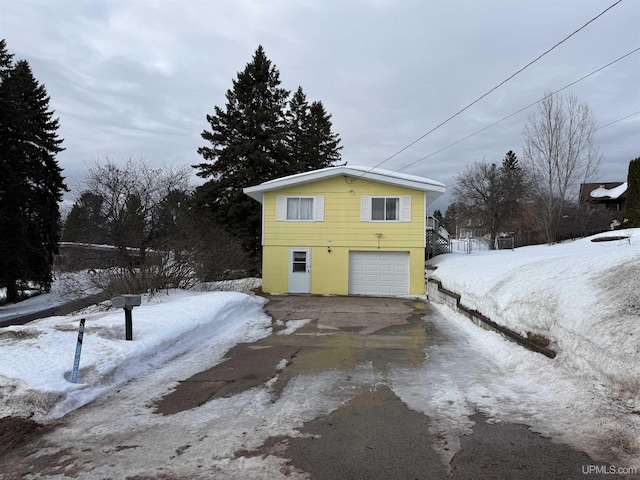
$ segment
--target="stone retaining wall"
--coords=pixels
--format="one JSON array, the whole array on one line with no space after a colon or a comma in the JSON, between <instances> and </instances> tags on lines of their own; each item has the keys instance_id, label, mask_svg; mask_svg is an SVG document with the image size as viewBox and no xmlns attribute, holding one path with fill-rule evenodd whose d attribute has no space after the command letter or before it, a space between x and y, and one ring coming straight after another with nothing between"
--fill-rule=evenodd
<instances>
[{"instance_id":1,"label":"stone retaining wall","mask_svg":"<svg viewBox=\"0 0 640 480\"><path fill-rule=\"evenodd\" d=\"M508 339L517 343L525 347L530 350L543 354L550 358L555 358L556 352L552 350L534 343L510 329L496 323L476 310L472 310L462 304L460 295L444 288L439 280L428 278L426 284L426 290L428 299L433 302L439 304L443 304L455 311L464 315L477 325L485 329L500 333Z\"/></svg>"}]
</instances>

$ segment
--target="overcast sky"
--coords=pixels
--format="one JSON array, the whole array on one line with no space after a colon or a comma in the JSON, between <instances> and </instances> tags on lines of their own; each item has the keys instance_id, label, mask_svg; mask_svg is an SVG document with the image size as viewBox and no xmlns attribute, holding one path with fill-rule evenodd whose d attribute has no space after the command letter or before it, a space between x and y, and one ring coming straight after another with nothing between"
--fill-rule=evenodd
<instances>
[{"instance_id":1,"label":"overcast sky","mask_svg":"<svg viewBox=\"0 0 640 480\"><path fill-rule=\"evenodd\" d=\"M61 125L59 132L67 149L56 157L71 188L82 179L88 165L107 156L115 160L143 157L155 166L192 165L202 160L195 150L205 144L199 134L209 127L204 116L225 105L225 93L261 44L281 75L282 86L293 91L301 85L309 101L320 100L332 117L334 131L342 137L343 159L352 165L376 166L462 109L618 0L327 0L323 1L87 0L0 0L0 35L15 58L28 60L37 79L45 85ZM450 188L457 173L474 160L500 161L509 149L522 156L522 130L535 106L453 147L417 161L540 99L545 90L558 90L640 46L640 0L625 0L507 83L439 129L380 167L440 180ZM640 110L640 52L635 53L566 90L591 106L601 127ZM601 181L625 181L629 160L640 156L640 113L596 132L603 157ZM448 194L433 206L445 209L450 199Z\"/></svg>"}]
</instances>

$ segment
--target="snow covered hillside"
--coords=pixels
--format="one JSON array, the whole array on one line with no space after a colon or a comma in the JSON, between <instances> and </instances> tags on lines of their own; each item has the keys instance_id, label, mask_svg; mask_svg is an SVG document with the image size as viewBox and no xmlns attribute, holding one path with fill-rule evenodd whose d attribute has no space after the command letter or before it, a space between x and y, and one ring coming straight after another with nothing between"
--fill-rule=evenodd
<instances>
[{"instance_id":1,"label":"snow covered hillside","mask_svg":"<svg viewBox=\"0 0 640 480\"><path fill-rule=\"evenodd\" d=\"M219 359L236 343L256 340L271 333L271 320L262 310L265 299L238 292L206 292L172 291L170 295L161 294L145 299L143 305L133 310L133 341L125 341L124 313L121 309L83 315L50 317L21 326L0 328L0 417L11 415L32 416L35 420L59 417L89 402L129 380L186 352L204 345ZM70 382L77 340L80 317L86 320L78 383Z\"/></svg>"},{"instance_id":2,"label":"snow covered hillside","mask_svg":"<svg viewBox=\"0 0 640 480\"><path fill-rule=\"evenodd\" d=\"M551 246L541 245L509 250L478 252L469 255L456 253L438 256L430 262L437 267L430 277L441 281L443 287L461 295L461 304L480 312L494 321L526 336L528 332L550 339L549 347L559 353L555 360L577 374L596 378L617 396L635 403L636 408L640 410L640 229L627 229ZM625 236L622 240L602 241L591 241L614 236Z\"/></svg>"}]
</instances>

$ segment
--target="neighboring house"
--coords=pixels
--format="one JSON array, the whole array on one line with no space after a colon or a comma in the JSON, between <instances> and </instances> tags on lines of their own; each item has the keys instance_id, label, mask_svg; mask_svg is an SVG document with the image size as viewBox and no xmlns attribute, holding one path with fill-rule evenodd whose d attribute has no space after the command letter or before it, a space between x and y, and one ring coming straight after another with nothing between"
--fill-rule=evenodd
<instances>
[{"instance_id":1,"label":"neighboring house","mask_svg":"<svg viewBox=\"0 0 640 480\"><path fill-rule=\"evenodd\" d=\"M606 182L604 183L587 183L581 184L579 197L580 201L580 206L584 207L599 208L616 211L624 210L624 207L626 198L627 182Z\"/></svg>"},{"instance_id":2,"label":"neighboring house","mask_svg":"<svg viewBox=\"0 0 640 480\"><path fill-rule=\"evenodd\" d=\"M139 265L138 261L140 254L139 249L131 247L127 247L127 253L126 257L116 246L94 244L75 242L59 242L59 252L54 259L54 268L64 271L76 271L90 269L103 269L118 266L126 266L128 260L132 260ZM158 260L157 255L152 251L148 251L148 260Z\"/></svg>"},{"instance_id":3,"label":"neighboring house","mask_svg":"<svg viewBox=\"0 0 640 480\"><path fill-rule=\"evenodd\" d=\"M471 238L482 238L488 235L489 231L481 217L474 212L470 210L459 215L456 219L456 238L460 239Z\"/></svg>"},{"instance_id":4,"label":"neighboring house","mask_svg":"<svg viewBox=\"0 0 640 480\"><path fill-rule=\"evenodd\" d=\"M341 166L311 171L274 180L243 189L245 193L262 204L262 243L263 247L262 290L269 293L288 293L389 295L424 294L425 240L427 207L446 190L443 184L430 179L367 167Z\"/></svg>"}]
</instances>

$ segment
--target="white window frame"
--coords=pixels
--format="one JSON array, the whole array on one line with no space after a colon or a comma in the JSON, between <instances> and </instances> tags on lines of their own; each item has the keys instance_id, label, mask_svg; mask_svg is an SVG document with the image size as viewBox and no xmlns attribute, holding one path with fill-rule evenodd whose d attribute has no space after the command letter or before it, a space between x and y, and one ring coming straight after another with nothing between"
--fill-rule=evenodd
<instances>
[{"instance_id":1,"label":"white window frame","mask_svg":"<svg viewBox=\"0 0 640 480\"><path fill-rule=\"evenodd\" d=\"M324 221L324 196L294 195L278 195L276 198L276 221L297 222L315 222ZM287 218L287 208L289 199L312 199L312 219L291 219Z\"/></svg>"},{"instance_id":2,"label":"white window frame","mask_svg":"<svg viewBox=\"0 0 640 480\"><path fill-rule=\"evenodd\" d=\"M393 196L395 195L373 196L363 195L361 198L361 221L368 222L393 223L396 222L411 222L411 195L401 195ZM379 198L390 199L388 198L398 199L399 203L398 219L392 220L376 220L372 219L373 211L372 203L374 199L381 199Z\"/></svg>"}]
</instances>

